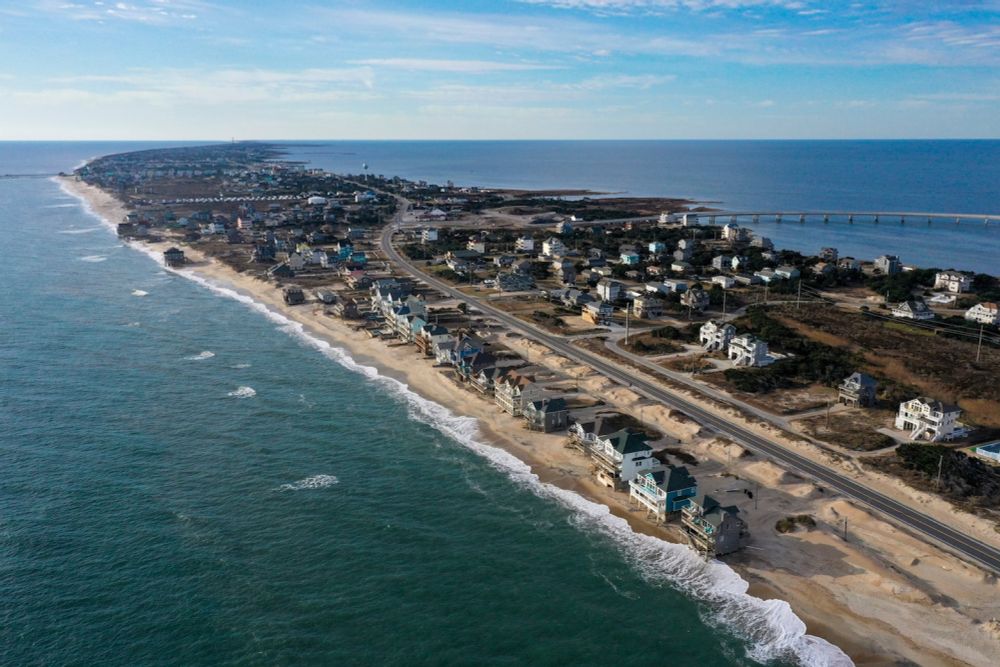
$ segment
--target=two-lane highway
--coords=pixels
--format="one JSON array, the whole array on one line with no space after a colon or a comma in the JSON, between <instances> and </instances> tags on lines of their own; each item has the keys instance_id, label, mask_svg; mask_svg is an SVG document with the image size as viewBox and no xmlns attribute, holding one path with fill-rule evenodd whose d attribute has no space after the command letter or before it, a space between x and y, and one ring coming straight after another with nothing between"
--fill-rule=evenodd
<instances>
[{"instance_id":1,"label":"two-lane highway","mask_svg":"<svg viewBox=\"0 0 1000 667\"><path fill-rule=\"evenodd\" d=\"M385 256L411 275L443 293L468 304L525 336L576 362L587 366L655 401L678 410L751 450L764 454L788 468L796 470L834 490L863 503L900 524L932 539L954 553L961 555L995 572L1000 574L1000 550L938 521L915 509L869 488L840 472L801 455L782 445L737 424L730 422L656 383L635 375L629 370L520 320L506 312L465 294L446 283L425 273L398 252L392 244L394 225L387 225L382 234L380 244Z\"/></svg>"}]
</instances>

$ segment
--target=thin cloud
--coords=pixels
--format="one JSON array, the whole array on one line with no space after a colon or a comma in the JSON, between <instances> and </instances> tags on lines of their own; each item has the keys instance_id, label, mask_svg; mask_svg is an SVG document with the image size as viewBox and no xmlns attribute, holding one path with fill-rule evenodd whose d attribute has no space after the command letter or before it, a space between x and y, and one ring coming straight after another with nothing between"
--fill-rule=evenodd
<instances>
[{"instance_id":1,"label":"thin cloud","mask_svg":"<svg viewBox=\"0 0 1000 667\"><path fill-rule=\"evenodd\" d=\"M353 61L350 64L416 71L464 73L481 73L511 71L527 71L561 69L563 66L531 63L516 63L476 60L426 59L422 58L373 58Z\"/></svg>"}]
</instances>

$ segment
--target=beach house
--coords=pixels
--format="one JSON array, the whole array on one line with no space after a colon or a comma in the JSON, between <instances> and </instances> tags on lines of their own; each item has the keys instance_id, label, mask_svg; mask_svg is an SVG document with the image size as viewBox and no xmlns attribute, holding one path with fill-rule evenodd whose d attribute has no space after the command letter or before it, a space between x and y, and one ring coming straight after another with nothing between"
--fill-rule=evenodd
<instances>
[{"instance_id":1,"label":"beach house","mask_svg":"<svg viewBox=\"0 0 1000 667\"><path fill-rule=\"evenodd\" d=\"M681 304L687 307L700 312L707 308L710 303L710 299L708 293L701 289L692 289L684 292L681 296Z\"/></svg>"},{"instance_id":2,"label":"beach house","mask_svg":"<svg viewBox=\"0 0 1000 667\"><path fill-rule=\"evenodd\" d=\"M283 289L283 299L286 304L291 305L298 305L305 302L305 295L302 289L296 286L290 286Z\"/></svg>"},{"instance_id":3,"label":"beach house","mask_svg":"<svg viewBox=\"0 0 1000 667\"><path fill-rule=\"evenodd\" d=\"M662 316L664 304L662 300L649 296L638 296L633 301L633 314L637 317L643 319L649 319Z\"/></svg>"},{"instance_id":4,"label":"beach house","mask_svg":"<svg viewBox=\"0 0 1000 667\"><path fill-rule=\"evenodd\" d=\"M623 284L618 281L603 279L598 282L596 289L597 293L602 300L610 303L614 303L622 296L623 288Z\"/></svg>"},{"instance_id":5,"label":"beach house","mask_svg":"<svg viewBox=\"0 0 1000 667\"><path fill-rule=\"evenodd\" d=\"M647 443L648 438L643 432L626 428L605 436L598 437L589 449L597 478L603 484L618 489L622 489L639 474L654 467L659 462L652 456L652 449Z\"/></svg>"},{"instance_id":6,"label":"beach house","mask_svg":"<svg viewBox=\"0 0 1000 667\"><path fill-rule=\"evenodd\" d=\"M524 375L515 371L510 371L495 383L494 390L495 402L500 409L513 416L522 416L526 403L538 397L542 390L534 384L533 376Z\"/></svg>"},{"instance_id":7,"label":"beach house","mask_svg":"<svg viewBox=\"0 0 1000 667\"><path fill-rule=\"evenodd\" d=\"M614 419L610 419L600 416L591 421L576 421L568 428L568 435L571 443L580 445L586 450L595 445L600 438L607 436L619 430Z\"/></svg>"},{"instance_id":8,"label":"beach house","mask_svg":"<svg viewBox=\"0 0 1000 667\"><path fill-rule=\"evenodd\" d=\"M750 334L736 336L730 341L727 352L728 357L737 367L760 367L768 365L775 360L768 354L768 343Z\"/></svg>"},{"instance_id":9,"label":"beach house","mask_svg":"<svg viewBox=\"0 0 1000 667\"><path fill-rule=\"evenodd\" d=\"M515 251L522 253L530 253L534 252L534 238L527 236L521 236L515 242Z\"/></svg>"},{"instance_id":10,"label":"beach house","mask_svg":"<svg viewBox=\"0 0 1000 667\"><path fill-rule=\"evenodd\" d=\"M968 275L954 271L938 272L935 276L934 289L942 289L955 294L971 291L972 281Z\"/></svg>"},{"instance_id":11,"label":"beach house","mask_svg":"<svg viewBox=\"0 0 1000 667\"><path fill-rule=\"evenodd\" d=\"M746 521L741 517L739 508L734 505L724 506L712 496L703 494L690 500L681 511L682 526L691 546L708 557L720 556L737 551L745 546L749 539L749 531Z\"/></svg>"},{"instance_id":12,"label":"beach house","mask_svg":"<svg viewBox=\"0 0 1000 667\"><path fill-rule=\"evenodd\" d=\"M638 253L634 251L624 251L620 253L620 263L624 265L631 266L638 265L640 262L640 257Z\"/></svg>"},{"instance_id":13,"label":"beach house","mask_svg":"<svg viewBox=\"0 0 1000 667\"><path fill-rule=\"evenodd\" d=\"M700 327L699 334L699 342L706 351L726 351L730 343L736 335L736 329L733 325L713 320L710 320Z\"/></svg>"},{"instance_id":14,"label":"beach house","mask_svg":"<svg viewBox=\"0 0 1000 667\"><path fill-rule=\"evenodd\" d=\"M962 411L957 406L946 404L938 400L925 397L919 397L900 403L899 410L895 419L895 429L909 431L909 439L914 440L925 440L934 442L942 440L949 440L964 433L965 429L957 422Z\"/></svg>"},{"instance_id":15,"label":"beach house","mask_svg":"<svg viewBox=\"0 0 1000 667\"><path fill-rule=\"evenodd\" d=\"M602 301L594 301L583 305L582 315L583 319L593 324L606 324L610 322L614 309L610 302Z\"/></svg>"},{"instance_id":16,"label":"beach house","mask_svg":"<svg viewBox=\"0 0 1000 667\"><path fill-rule=\"evenodd\" d=\"M982 324L991 325L997 325L1000 321L1000 308L996 302L983 302L975 305L968 309L964 315L965 319Z\"/></svg>"},{"instance_id":17,"label":"beach house","mask_svg":"<svg viewBox=\"0 0 1000 667\"><path fill-rule=\"evenodd\" d=\"M892 316L898 318L921 320L927 320L934 319L935 315L926 304L923 300L908 300L894 305L891 310Z\"/></svg>"},{"instance_id":18,"label":"beach house","mask_svg":"<svg viewBox=\"0 0 1000 667\"><path fill-rule=\"evenodd\" d=\"M884 275L892 275L898 273L902 270L901 264L898 256L892 255L883 255L874 260L874 269L875 271Z\"/></svg>"},{"instance_id":19,"label":"beach house","mask_svg":"<svg viewBox=\"0 0 1000 667\"><path fill-rule=\"evenodd\" d=\"M563 257L567 252L567 248L559 238L551 237L542 242L542 255L550 258Z\"/></svg>"},{"instance_id":20,"label":"beach house","mask_svg":"<svg viewBox=\"0 0 1000 667\"><path fill-rule=\"evenodd\" d=\"M568 408L566 402L563 398L547 398L527 402L524 406L522 415L531 430L541 431L546 433L566 428L568 423Z\"/></svg>"},{"instance_id":21,"label":"beach house","mask_svg":"<svg viewBox=\"0 0 1000 667\"><path fill-rule=\"evenodd\" d=\"M185 255L183 251L175 247L171 247L163 252L164 262L168 267L175 268L185 265Z\"/></svg>"},{"instance_id":22,"label":"beach house","mask_svg":"<svg viewBox=\"0 0 1000 667\"><path fill-rule=\"evenodd\" d=\"M439 240L439 234L438 229L431 227L426 227L421 230L421 244L427 244L434 243Z\"/></svg>"},{"instance_id":23,"label":"beach house","mask_svg":"<svg viewBox=\"0 0 1000 667\"><path fill-rule=\"evenodd\" d=\"M838 388L838 403L854 407L871 407L876 405L877 401L876 395L877 384L874 378L862 372L856 372L844 379Z\"/></svg>"},{"instance_id":24,"label":"beach house","mask_svg":"<svg viewBox=\"0 0 1000 667\"><path fill-rule=\"evenodd\" d=\"M639 473L634 479L629 481L630 501L646 508L649 514L654 516L659 521L664 522L669 514L680 511L690 503L690 498L697 496L697 482L685 467L677 467L672 466L657 466Z\"/></svg>"}]
</instances>

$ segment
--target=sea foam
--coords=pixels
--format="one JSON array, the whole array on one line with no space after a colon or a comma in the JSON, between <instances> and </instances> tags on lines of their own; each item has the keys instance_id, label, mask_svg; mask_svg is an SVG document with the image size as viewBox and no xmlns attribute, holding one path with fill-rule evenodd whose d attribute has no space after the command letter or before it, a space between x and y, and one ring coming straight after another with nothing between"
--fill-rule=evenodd
<instances>
[{"instance_id":1,"label":"sea foam","mask_svg":"<svg viewBox=\"0 0 1000 667\"><path fill-rule=\"evenodd\" d=\"M542 498L556 501L571 511L573 523L584 529L596 530L610 539L650 583L668 585L703 603L708 610L702 620L747 641L749 658L763 662L785 660L809 667L846 667L854 664L839 648L821 638L806 634L805 624L784 600L761 600L748 594L749 583L727 565L718 560L704 561L690 548L633 531L625 520L612 514L607 506L587 500L578 494L540 481L527 464L508 452L480 441L477 421L473 418L454 414L446 407L421 397L400 381L381 374L373 367L359 364L346 351L308 333L303 325L290 319L248 296L188 271L166 268L161 255L137 243L129 243L130 247L146 254L163 268L191 280L218 295L236 300L279 325L280 329L351 371L386 389L390 395L406 404L411 418L434 428L482 457L494 468L504 473L517 484ZM84 202L84 209L114 229Z\"/></svg>"},{"instance_id":2,"label":"sea foam","mask_svg":"<svg viewBox=\"0 0 1000 667\"><path fill-rule=\"evenodd\" d=\"M234 390L227 393L227 396L235 398L251 398L257 395L256 390L249 386L241 386Z\"/></svg>"},{"instance_id":3,"label":"sea foam","mask_svg":"<svg viewBox=\"0 0 1000 667\"><path fill-rule=\"evenodd\" d=\"M339 480L334 475L319 474L291 483L283 484L276 488L277 491L294 491L326 488L339 483Z\"/></svg>"},{"instance_id":4,"label":"sea foam","mask_svg":"<svg viewBox=\"0 0 1000 667\"><path fill-rule=\"evenodd\" d=\"M107 260L107 256L97 255L89 255L78 258L80 259L78 260L92 263L96 263L103 262Z\"/></svg>"},{"instance_id":5,"label":"sea foam","mask_svg":"<svg viewBox=\"0 0 1000 667\"><path fill-rule=\"evenodd\" d=\"M140 297L147 296L149 293L146 291L139 289L135 289L130 293L134 296Z\"/></svg>"},{"instance_id":6,"label":"sea foam","mask_svg":"<svg viewBox=\"0 0 1000 667\"><path fill-rule=\"evenodd\" d=\"M71 229L59 230L57 233L61 234L74 235L84 234L102 230L106 228L105 226L95 226L95 227L76 229ZM64 205L67 206L71 206L75 207L79 205L77 203Z\"/></svg>"},{"instance_id":7,"label":"sea foam","mask_svg":"<svg viewBox=\"0 0 1000 667\"><path fill-rule=\"evenodd\" d=\"M197 354L185 357L185 360L196 361L204 360L209 359L215 356L215 353L210 351L203 351Z\"/></svg>"}]
</instances>

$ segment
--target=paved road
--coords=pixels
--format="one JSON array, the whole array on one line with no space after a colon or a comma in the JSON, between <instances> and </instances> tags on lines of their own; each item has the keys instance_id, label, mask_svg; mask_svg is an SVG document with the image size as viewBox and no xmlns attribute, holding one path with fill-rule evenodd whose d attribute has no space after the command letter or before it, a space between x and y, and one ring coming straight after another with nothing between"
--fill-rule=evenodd
<instances>
[{"instance_id":1,"label":"paved road","mask_svg":"<svg viewBox=\"0 0 1000 667\"><path fill-rule=\"evenodd\" d=\"M630 371L530 325L503 311L463 293L444 282L426 274L395 250L391 241L394 225L387 225L379 242L386 257L415 277L445 294L465 302L520 333L581 364L585 364L615 381L629 387L648 398L680 411L749 449L765 455L791 469L797 470L834 490L859 501L899 523L936 541L946 548L1000 574L1000 550L983 543L908 506L873 490L834 470L800 455L775 442L728 421L669 391L660 385L632 375Z\"/></svg>"}]
</instances>

